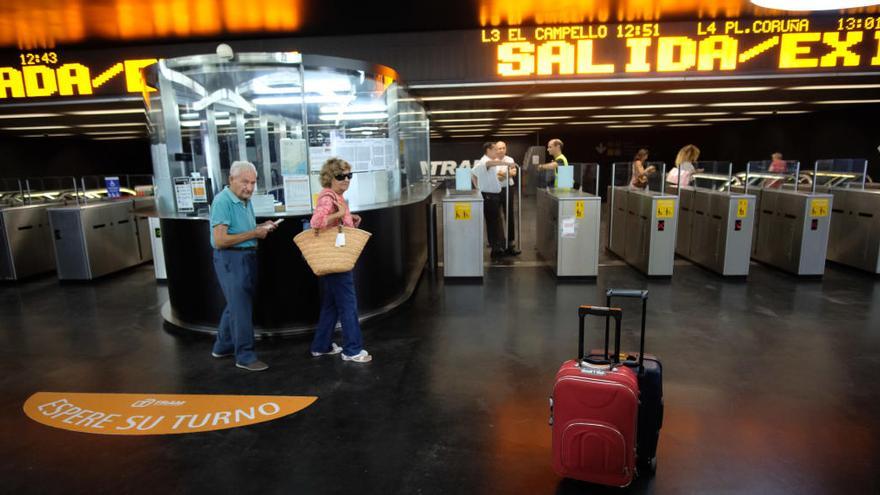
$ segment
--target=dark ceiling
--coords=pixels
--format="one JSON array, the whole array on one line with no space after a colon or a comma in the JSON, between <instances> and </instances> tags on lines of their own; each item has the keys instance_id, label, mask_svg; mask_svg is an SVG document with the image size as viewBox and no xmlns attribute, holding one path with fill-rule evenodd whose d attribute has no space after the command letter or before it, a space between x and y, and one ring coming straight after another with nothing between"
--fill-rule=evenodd
<instances>
[{"instance_id":1,"label":"dark ceiling","mask_svg":"<svg viewBox=\"0 0 880 495\"><path fill-rule=\"evenodd\" d=\"M577 84L514 85L450 89L417 88L412 91L421 98L431 117L432 139L492 136L504 134L515 135L608 128L620 130L646 128L662 129L686 126L713 126L787 115L802 115L831 110L847 110L880 105L880 75L856 77L822 77L780 78L768 77L720 81L681 80L677 81L586 82Z\"/></svg>"},{"instance_id":2,"label":"dark ceiling","mask_svg":"<svg viewBox=\"0 0 880 495\"><path fill-rule=\"evenodd\" d=\"M122 42L132 43L187 39L225 39L248 37L342 35L468 29L502 25L531 25L652 20L674 21L713 18L782 16L799 14L756 7L748 0L487 0L416 2L346 2L314 0L150 0L4 0L0 5L0 47L26 49L35 49L77 45L100 46ZM851 10L846 13L874 13L880 11L876 6ZM826 14L837 15L837 10Z\"/></svg>"}]
</instances>

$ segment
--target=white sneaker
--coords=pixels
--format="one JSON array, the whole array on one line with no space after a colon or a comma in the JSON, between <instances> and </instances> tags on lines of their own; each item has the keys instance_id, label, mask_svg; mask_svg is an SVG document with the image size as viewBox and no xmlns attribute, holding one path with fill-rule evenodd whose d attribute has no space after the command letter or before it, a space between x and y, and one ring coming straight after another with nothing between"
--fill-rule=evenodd
<instances>
[{"instance_id":1,"label":"white sneaker","mask_svg":"<svg viewBox=\"0 0 880 495\"><path fill-rule=\"evenodd\" d=\"M318 352L312 351L311 354L314 357L318 357L324 355L333 355L341 353L343 349L335 343L331 343L331 350L326 352Z\"/></svg>"},{"instance_id":2,"label":"white sneaker","mask_svg":"<svg viewBox=\"0 0 880 495\"><path fill-rule=\"evenodd\" d=\"M362 350L358 354L353 356L349 356L343 353L342 358L343 361L351 361L359 363L366 363L371 361L372 357L366 350Z\"/></svg>"}]
</instances>

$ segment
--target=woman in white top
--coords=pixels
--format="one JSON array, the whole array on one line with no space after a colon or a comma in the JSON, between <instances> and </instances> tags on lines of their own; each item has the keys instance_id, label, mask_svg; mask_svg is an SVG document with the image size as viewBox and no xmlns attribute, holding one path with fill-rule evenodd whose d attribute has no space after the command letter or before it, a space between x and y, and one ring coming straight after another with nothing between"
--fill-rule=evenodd
<instances>
[{"instance_id":1,"label":"woman in white top","mask_svg":"<svg viewBox=\"0 0 880 495\"><path fill-rule=\"evenodd\" d=\"M683 147L678 153L675 162L675 166L667 173L666 178L667 184L674 187L690 185L693 175L699 171L694 167L693 162L697 161L700 151L696 146L690 144Z\"/></svg>"}]
</instances>

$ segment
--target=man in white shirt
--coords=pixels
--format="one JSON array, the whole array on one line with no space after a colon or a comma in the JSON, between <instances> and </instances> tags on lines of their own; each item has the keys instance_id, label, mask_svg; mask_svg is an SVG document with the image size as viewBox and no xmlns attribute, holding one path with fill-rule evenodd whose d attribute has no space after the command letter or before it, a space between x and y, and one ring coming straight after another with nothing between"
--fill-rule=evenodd
<instances>
[{"instance_id":1,"label":"man in white shirt","mask_svg":"<svg viewBox=\"0 0 880 495\"><path fill-rule=\"evenodd\" d=\"M516 209L515 178L517 174L517 168L514 159L506 155L507 148L505 141L499 141L495 143L495 155L497 160L507 164L506 168L502 166L498 168L499 176L507 175L508 179L507 186L502 189L501 194L501 204L503 209L507 206L507 196L509 193L509 209L505 213L506 218L507 240L507 248L505 252L507 255L516 256L522 252L514 246L515 238L515 223L514 219Z\"/></svg>"},{"instance_id":2,"label":"man in white shirt","mask_svg":"<svg viewBox=\"0 0 880 495\"><path fill-rule=\"evenodd\" d=\"M504 164L495 159L495 143L485 142L483 146L484 155L471 170L474 185L481 193L484 199L483 210L491 252L491 260L497 260L504 254L503 205L501 201L501 193L503 185L503 181L499 179L498 168Z\"/></svg>"}]
</instances>

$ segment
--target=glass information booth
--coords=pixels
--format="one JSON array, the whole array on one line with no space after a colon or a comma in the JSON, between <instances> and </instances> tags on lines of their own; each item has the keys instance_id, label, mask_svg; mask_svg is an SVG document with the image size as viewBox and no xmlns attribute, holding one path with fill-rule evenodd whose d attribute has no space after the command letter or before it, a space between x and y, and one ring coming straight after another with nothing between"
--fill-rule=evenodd
<instances>
[{"instance_id":1,"label":"glass information booth","mask_svg":"<svg viewBox=\"0 0 880 495\"><path fill-rule=\"evenodd\" d=\"M346 197L352 210L364 218L361 227L373 234L354 271L362 319L378 315L405 301L414 289L427 259L427 221L432 187L420 169L420 161L428 161L429 127L426 111L406 91L393 69L359 61L289 52L191 56L161 60L144 72L148 85L156 90L146 95L157 198L170 299L162 311L167 322L192 331L215 332L225 301L213 271L210 241L209 204L228 182L230 164L241 159L253 163L258 171L257 188L252 199L258 222L268 219L287 219L258 246L259 278L254 310L257 335L301 333L315 327L319 311L319 284L291 239L306 228L320 189L319 174L324 161L335 156L350 162L354 176Z\"/></svg>"}]
</instances>

